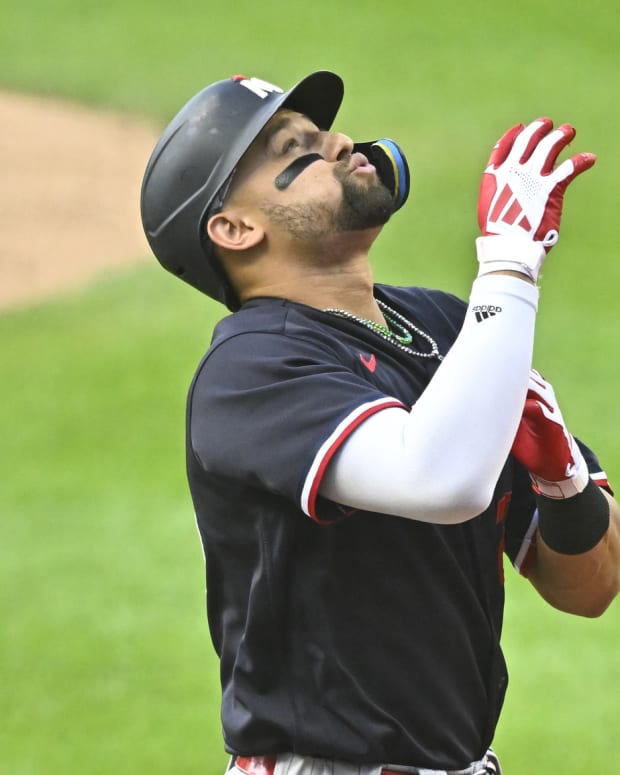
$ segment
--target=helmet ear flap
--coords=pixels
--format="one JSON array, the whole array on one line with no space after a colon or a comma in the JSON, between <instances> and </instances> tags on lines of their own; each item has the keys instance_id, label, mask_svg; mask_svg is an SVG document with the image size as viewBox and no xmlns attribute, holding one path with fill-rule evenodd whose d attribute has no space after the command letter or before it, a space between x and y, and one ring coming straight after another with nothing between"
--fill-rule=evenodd
<instances>
[{"instance_id":1,"label":"helmet ear flap","mask_svg":"<svg viewBox=\"0 0 620 775\"><path fill-rule=\"evenodd\" d=\"M384 138L374 141L354 144L354 151L363 153L376 168L379 178L392 194L393 206L392 212L395 212L402 207L407 200L410 188L410 175L408 163L402 149L392 140Z\"/></svg>"}]
</instances>

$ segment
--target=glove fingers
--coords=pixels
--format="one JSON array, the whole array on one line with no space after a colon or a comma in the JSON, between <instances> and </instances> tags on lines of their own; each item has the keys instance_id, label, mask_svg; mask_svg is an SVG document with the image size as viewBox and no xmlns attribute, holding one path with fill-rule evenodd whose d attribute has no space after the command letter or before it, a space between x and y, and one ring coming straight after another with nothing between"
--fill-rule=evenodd
<instances>
[{"instance_id":1,"label":"glove fingers","mask_svg":"<svg viewBox=\"0 0 620 775\"><path fill-rule=\"evenodd\" d=\"M529 381L530 385L534 385L544 389L545 387L550 385L536 369L532 368L530 370Z\"/></svg>"},{"instance_id":2,"label":"glove fingers","mask_svg":"<svg viewBox=\"0 0 620 775\"><path fill-rule=\"evenodd\" d=\"M541 431L544 422L540 415L540 408L536 401L527 400L525 405L523 415L515 436L511 450L514 457L529 471L538 470L544 465L546 452Z\"/></svg>"},{"instance_id":3,"label":"glove fingers","mask_svg":"<svg viewBox=\"0 0 620 775\"><path fill-rule=\"evenodd\" d=\"M573 155L572 159L575 169L573 176L574 177L591 168L595 163L597 158L595 154L588 152Z\"/></svg>"},{"instance_id":4,"label":"glove fingers","mask_svg":"<svg viewBox=\"0 0 620 775\"><path fill-rule=\"evenodd\" d=\"M487 167L496 167L504 162L510 151L516 138L524 128L524 124L518 124L509 129L496 143L488 160Z\"/></svg>"},{"instance_id":5,"label":"glove fingers","mask_svg":"<svg viewBox=\"0 0 620 775\"><path fill-rule=\"evenodd\" d=\"M553 123L551 119L545 117L541 117L528 125L519 135L515 141L510 155L516 163L523 163L527 161L540 142L549 132L553 128Z\"/></svg>"},{"instance_id":6,"label":"glove fingers","mask_svg":"<svg viewBox=\"0 0 620 775\"><path fill-rule=\"evenodd\" d=\"M528 395L525 402L522 417L526 421L534 421L544 416L543 406L543 402L537 395L528 393Z\"/></svg>"},{"instance_id":7,"label":"glove fingers","mask_svg":"<svg viewBox=\"0 0 620 775\"><path fill-rule=\"evenodd\" d=\"M528 393L521 418L533 424L535 428L537 423L543 425L547 420L560 428L564 428L564 421L561 413L557 405L550 404L542 398L534 394L531 395Z\"/></svg>"},{"instance_id":8,"label":"glove fingers","mask_svg":"<svg viewBox=\"0 0 620 775\"><path fill-rule=\"evenodd\" d=\"M529 408L531 410L533 404L546 407L548 411L553 412L554 408L553 404L542 394L536 390L529 389L526 396L526 400L524 412Z\"/></svg>"},{"instance_id":9,"label":"glove fingers","mask_svg":"<svg viewBox=\"0 0 620 775\"><path fill-rule=\"evenodd\" d=\"M562 194L568 184L578 175L590 168L595 164L596 160L595 154L589 153L580 153L566 160L553 171L550 176L550 180L555 180L559 184L558 188Z\"/></svg>"},{"instance_id":10,"label":"glove fingers","mask_svg":"<svg viewBox=\"0 0 620 775\"><path fill-rule=\"evenodd\" d=\"M553 422L561 426L565 429L565 422L552 385L541 377L539 373L531 368L526 399L526 404L524 410L524 417L528 411L528 416L544 417Z\"/></svg>"},{"instance_id":11,"label":"glove fingers","mask_svg":"<svg viewBox=\"0 0 620 775\"><path fill-rule=\"evenodd\" d=\"M563 124L555 130L542 139L538 145L533 151L531 157L531 161L535 168L540 170L541 174L546 175L552 172L553 168L558 157L561 152L572 140L576 133L575 129L571 126L567 124Z\"/></svg>"},{"instance_id":12,"label":"glove fingers","mask_svg":"<svg viewBox=\"0 0 620 775\"><path fill-rule=\"evenodd\" d=\"M538 372L531 368L528 384L528 391L527 395L537 397L545 401L545 403L551 407L557 403L553 386L542 377Z\"/></svg>"}]
</instances>

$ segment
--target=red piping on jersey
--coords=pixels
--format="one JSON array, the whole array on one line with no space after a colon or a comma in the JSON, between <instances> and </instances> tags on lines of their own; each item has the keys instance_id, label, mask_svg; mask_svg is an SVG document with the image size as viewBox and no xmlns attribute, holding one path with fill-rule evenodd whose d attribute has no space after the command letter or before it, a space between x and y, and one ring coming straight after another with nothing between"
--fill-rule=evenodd
<instances>
[{"instance_id":1,"label":"red piping on jersey","mask_svg":"<svg viewBox=\"0 0 620 775\"><path fill-rule=\"evenodd\" d=\"M313 520L320 524L329 524L334 520L321 520L316 513L316 503L319 487L327 467L334 454L350 434L364 421L369 417L377 412L386 408L395 407L408 409L405 404L395 399L387 399L384 403L380 403L369 407L365 411L354 417L350 424L344 427L325 452L319 464L311 486L308 498L308 513Z\"/></svg>"},{"instance_id":2,"label":"red piping on jersey","mask_svg":"<svg viewBox=\"0 0 620 775\"><path fill-rule=\"evenodd\" d=\"M614 492L608 480L606 472L600 471L601 472L591 473L590 476L595 482L598 486L606 490L613 496Z\"/></svg>"}]
</instances>

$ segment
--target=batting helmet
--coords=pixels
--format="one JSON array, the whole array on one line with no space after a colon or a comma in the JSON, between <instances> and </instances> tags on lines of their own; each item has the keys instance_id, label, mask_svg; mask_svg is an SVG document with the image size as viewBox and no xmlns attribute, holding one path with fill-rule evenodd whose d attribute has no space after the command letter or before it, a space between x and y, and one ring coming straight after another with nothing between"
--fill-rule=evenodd
<instances>
[{"instance_id":1,"label":"batting helmet","mask_svg":"<svg viewBox=\"0 0 620 775\"><path fill-rule=\"evenodd\" d=\"M286 107L305 114L321 129L329 129L341 104L344 88L340 77L329 71L319 71L309 75L288 91L258 79L238 76L212 84L193 97L180 111L167 127L155 147L146 168L141 191L141 216L147 239L156 257L165 268L209 296L224 303L232 310L238 308L239 302L220 266L203 226L204 220L222 206L228 184L241 157L277 110Z\"/></svg>"}]
</instances>

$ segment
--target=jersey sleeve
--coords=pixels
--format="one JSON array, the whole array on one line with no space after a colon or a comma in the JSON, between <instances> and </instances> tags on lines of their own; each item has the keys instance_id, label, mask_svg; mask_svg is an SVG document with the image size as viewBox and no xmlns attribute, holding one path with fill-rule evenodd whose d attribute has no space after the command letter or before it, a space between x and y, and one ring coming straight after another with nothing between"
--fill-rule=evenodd
<instances>
[{"instance_id":1,"label":"jersey sleeve","mask_svg":"<svg viewBox=\"0 0 620 775\"><path fill-rule=\"evenodd\" d=\"M523 575L527 576L527 570L535 552L538 521L536 502L529 475L524 467L519 464L516 460L512 458L513 470L513 490L506 522L505 547L506 552L517 571ZM587 463L591 478L599 485L613 494L607 476L594 452L580 440L576 439Z\"/></svg>"},{"instance_id":2,"label":"jersey sleeve","mask_svg":"<svg viewBox=\"0 0 620 775\"><path fill-rule=\"evenodd\" d=\"M295 501L303 511L317 521L332 521L346 514L339 506L317 496L321 479L331 458L350 433L369 416L386 407L404 405L401 401L383 394L340 360L334 351L322 343L271 332L242 333L222 342L206 356L193 382L188 403L188 429L190 449L206 471L228 477L246 485L262 488Z\"/></svg>"}]
</instances>

